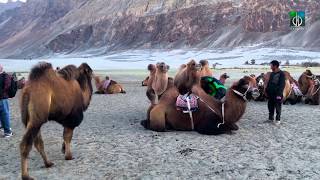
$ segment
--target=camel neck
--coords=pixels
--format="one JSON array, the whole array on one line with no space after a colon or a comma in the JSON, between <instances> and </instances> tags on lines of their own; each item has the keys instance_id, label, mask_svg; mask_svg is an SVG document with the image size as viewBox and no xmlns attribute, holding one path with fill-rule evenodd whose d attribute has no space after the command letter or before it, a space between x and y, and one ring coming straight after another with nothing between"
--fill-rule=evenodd
<instances>
[{"instance_id":1,"label":"camel neck","mask_svg":"<svg viewBox=\"0 0 320 180\"><path fill-rule=\"evenodd\" d=\"M226 95L225 106L225 122L228 123L234 123L240 120L245 111L247 102L241 97L240 96L235 94L231 88L230 88L227 93Z\"/></svg>"}]
</instances>

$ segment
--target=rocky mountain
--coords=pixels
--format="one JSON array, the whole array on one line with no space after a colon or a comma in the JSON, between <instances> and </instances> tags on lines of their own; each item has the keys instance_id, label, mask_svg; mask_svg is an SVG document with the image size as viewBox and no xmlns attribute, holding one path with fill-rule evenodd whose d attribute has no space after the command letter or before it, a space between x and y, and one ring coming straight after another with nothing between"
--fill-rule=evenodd
<instances>
[{"instance_id":1,"label":"rocky mountain","mask_svg":"<svg viewBox=\"0 0 320 180\"><path fill-rule=\"evenodd\" d=\"M22 58L46 56L56 53L66 53L89 52L97 54L101 54L116 50L143 48L182 48L186 47L203 48L230 48L240 46L249 46L253 45L304 48L320 50L320 11L320 2L312 0L302 0L296 3L289 0L166 0L55 0L29 0L21 6L0 14L0 58ZM307 19L306 27L295 30L291 30L288 13L292 10L302 10L306 12Z\"/></svg>"},{"instance_id":2,"label":"rocky mountain","mask_svg":"<svg viewBox=\"0 0 320 180\"><path fill-rule=\"evenodd\" d=\"M19 1L15 1L15 2L11 0L10 0L6 3L0 3L0 13L1 13L7 10L14 9L14 8L22 6L23 2Z\"/></svg>"}]
</instances>

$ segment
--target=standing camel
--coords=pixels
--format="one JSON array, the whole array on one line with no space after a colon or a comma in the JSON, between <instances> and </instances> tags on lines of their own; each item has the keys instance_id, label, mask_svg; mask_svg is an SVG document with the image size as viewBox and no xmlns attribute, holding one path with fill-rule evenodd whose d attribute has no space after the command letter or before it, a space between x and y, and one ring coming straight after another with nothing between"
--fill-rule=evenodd
<instances>
[{"instance_id":1,"label":"standing camel","mask_svg":"<svg viewBox=\"0 0 320 180\"><path fill-rule=\"evenodd\" d=\"M77 67L69 65L60 70L56 73L51 64L43 62L32 68L29 76L29 80L22 91L20 104L21 108L21 115L22 121L26 128L26 130L21 142L20 147L21 159L22 179L27 180L34 179L29 176L28 169L28 164L27 159L33 144L43 159L46 168L52 167L53 163L48 158L44 150L44 145L40 130L42 125L49 121L56 121L64 127L63 136L64 141L62 147L62 151L65 155L65 160L72 160L72 154L70 145L74 129L79 126L83 119L83 113L89 106L92 94L92 70L88 64L84 63Z\"/></svg>"}]
</instances>

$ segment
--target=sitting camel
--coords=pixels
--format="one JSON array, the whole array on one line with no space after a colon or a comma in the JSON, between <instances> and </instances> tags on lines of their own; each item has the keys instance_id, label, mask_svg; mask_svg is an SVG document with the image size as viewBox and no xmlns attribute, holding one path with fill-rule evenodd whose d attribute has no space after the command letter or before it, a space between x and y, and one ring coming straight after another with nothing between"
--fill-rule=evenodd
<instances>
[{"instance_id":1,"label":"sitting camel","mask_svg":"<svg viewBox=\"0 0 320 180\"><path fill-rule=\"evenodd\" d=\"M320 97L320 91L319 93L320 88L320 84L319 77L313 74L310 70L306 70L299 78L298 81L299 87L302 93L305 97L305 103L308 104L315 105L319 105Z\"/></svg>"},{"instance_id":2,"label":"sitting camel","mask_svg":"<svg viewBox=\"0 0 320 180\"><path fill-rule=\"evenodd\" d=\"M148 86L146 94L152 105L157 104L160 98L165 91L169 88L173 86L173 79L169 77L168 78L168 74L169 66L164 63L165 62L161 62L154 65L150 64L148 67L149 71L150 69L150 74L148 82Z\"/></svg>"},{"instance_id":3,"label":"sitting camel","mask_svg":"<svg viewBox=\"0 0 320 180\"><path fill-rule=\"evenodd\" d=\"M149 74L150 75L146 77L142 82L142 86L148 86L148 84L150 77L154 77L154 75L156 72L156 65L152 64L149 64L147 70L148 68Z\"/></svg>"},{"instance_id":4,"label":"sitting camel","mask_svg":"<svg viewBox=\"0 0 320 180\"><path fill-rule=\"evenodd\" d=\"M237 130L238 128L236 124L245 112L247 101L258 95L258 90L256 87L255 79L247 76L244 77L232 85L227 92L225 102L221 102L213 98L204 92L200 85L200 76L199 65L193 60L180 69L175 78L174 82L175 86L167 90L163 95L159 103L152 108L150 112L150 118L140 123L146 128L155 131L163 131L172 129L175 130L181 130L190 131L194 130L202 134L215 135ZM198 108L197 111L191 112L192 111L185 112L178 110L176 105L178 96L185 94L191 96L192 94L197 103Z\"/></svg>"},{"instance_id":5,"label":"sitting camel","mask_svg":"<svg viewBox=\"0 0 320 180\"><path fill-rule=\"evenodd\" d=\"M230 78L230 76L226 73L224 73L220 76L219 80L224 86L225 84L226 80Z\"/></svg>"},{"instance_id":6,"label":"sitting camel","mask_svg":"<svg viewBox=\"0 0 320 180\"><path fill-rule=\"evenodd\" d=\"M96 76L94 78L97 91L96 90L95 94L111 94L124 93L125 95L126 91L123 89L122 85L118 84L116 81L110 80L111 79L107 76L106 75L105 80L100 81L100 77Z\"/></svg>"},{"instance_id":7,"label":"sitting camel","mask_svg":"<svg viewBox=\"0 0 320 180\"><path fill-rule=\"evenodd\" d=\"M200 63L201 64L200 77L207 77L205 76L213 77L213 73L209 66L209 62L206 60L200 60L199 64Z\"/></svg>"}]
</instances>

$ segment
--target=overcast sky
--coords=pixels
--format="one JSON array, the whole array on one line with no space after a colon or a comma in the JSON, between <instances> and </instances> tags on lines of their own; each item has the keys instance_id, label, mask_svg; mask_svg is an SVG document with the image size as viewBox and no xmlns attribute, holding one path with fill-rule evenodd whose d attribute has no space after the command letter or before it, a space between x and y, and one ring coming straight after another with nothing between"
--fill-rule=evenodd
<instances>
[{"instance_id":1,"label":"overcast sky","mask_svg":"<svg viewBox=\"0 0 320 180\"><path fill-rule=\"evenodd\" d=\"M0 0L1 3L5 3L9 0ZM25 2L27 1L25 0L19 0ZM14 0L12 1L16 1L18 0Z\"/></svg>"}]
</instances>

